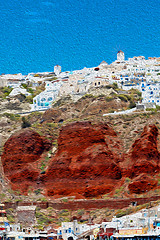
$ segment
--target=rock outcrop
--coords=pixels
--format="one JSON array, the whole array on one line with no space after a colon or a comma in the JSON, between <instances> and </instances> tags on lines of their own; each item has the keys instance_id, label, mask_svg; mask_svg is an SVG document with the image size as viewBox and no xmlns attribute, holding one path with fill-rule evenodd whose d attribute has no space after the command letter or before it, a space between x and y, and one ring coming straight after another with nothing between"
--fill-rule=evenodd
<instances>
[{"instance_id":1,"label":"rock outcrop","mask_svg":"<svg viewBox=\"0 0 160 240\"><path fill-rule=\"evenodd\" d=\"M4 169L5 174L11 182L14 189L21 189L23 193L24 192L28 189L28 186L33 184L34 181L37 181L39 173L39 170L37 166L36 162L40 157L43 152L51 147L51 143L47 140L43 138L37 133L36 132L29 129L25 129L19 131L15 134L12 135L5 144L4 146L4 150L2 156L2 162Z\"/></svg>"},{"instance_id":2,"label":"rock outcrop","mask_svg":"<svg viewBox=\"0 0 160 240\"><path fill-rule=\"evenodd\" d=\"M149 191L155 187L157 186L157 180L152 177L147 175L143 173L138 176L139 177L134 178L132 182L130 183L128 187L130 191L130 193L134 193L138 194L145 193Z\"/></svg>"},{"instance_id":3,"label":"rock outcrop","mask_svg":"<svg viewBox=\"0 0 160 240\"><path fill-rule=\"evenodd\" d=\"M95 196L109 192L114 188L114 183L119 179L121 179L121 170L118 164L119 161L121 161L121 154L119 157L118 152L121 148L120 142L118 138L116 133L106 124L93 125L89 122L82 122L80 123L74 123L62 128L59 135L58 142L58 150L56 155L52 160L52 164L50 165L46 174L42 180L46 187L47 191L47 195L65 195L76 193L83 195L86 197Z\"/></svg>"},{"instance_id":4,"label":"rock outcrop","mask_svg":"<svg viewBox=\"0 0 160 240\"><path fill-rule=\"evenodd\" d=\"M157 181L152 177L159 172L159 166L160 154L157 148L157 142L158 130L155 125L146 126L139 139L135 141L127 155L123 155L123 146L116 132L108 125L104 123L94 124L87 122L76 122L65 126L61 128L58 139L58 148L54 156L50 159L47 170L42 173L38 163L42 160L42 153L50 148L51 144L37 133L28 129L22 130L11 136L5 144L2 156L2 161L5 174L11 182L13 189L20 189L23 193L27 191L30 185L35 189L43 189L43 193L49 196L60 196L73 195L80 198L87 197L98 197L101 195L112 192L123 184L125 176L131 177L131 182L127 184L131 194L133 193L138 194L143 193L157 187ZM53 115L57 113L50 112Z\"/></svg>"},{"instance_id":5,"label":"rock outcrop","mask_svg":"<svg viewBox=\"0 0 160 240\"><path fill-rule=\"evenodd\" d=\"M144 126L144 130L141 135L139 139L137 139L133 145L130 151L130 163L132 167L132 177L135 177L142 173L145 173L153 175L154 174L158 171L159 171L159 167L160 153L158 152L157 145L158 128L154 125Z\"/></svg>"}]
</instances>

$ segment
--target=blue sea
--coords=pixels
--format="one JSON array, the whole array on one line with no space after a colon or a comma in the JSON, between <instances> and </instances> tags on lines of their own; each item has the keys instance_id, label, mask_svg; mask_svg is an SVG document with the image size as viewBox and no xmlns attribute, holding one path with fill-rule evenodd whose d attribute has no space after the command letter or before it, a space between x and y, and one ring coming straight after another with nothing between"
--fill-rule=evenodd
<instances>
[{"instance_id":1,"label":"blue sea","mask_svg":"<svg viewBox=\"0 0 160 240\"><path fill-rule=\"evenodd\" d=\"M136 56L142 55L146 57L153 56L160 56L160 0L55 0L0 0L0 74L5 73L21 73L26 74L30 72L36 72L53 71L55 64L62 65L62 71L69 71L86 67L98 66L100 62L104 60L110 64L116 59L116 54L118 50L124 51L126 58Z\"/></svg>"}]
</instances>

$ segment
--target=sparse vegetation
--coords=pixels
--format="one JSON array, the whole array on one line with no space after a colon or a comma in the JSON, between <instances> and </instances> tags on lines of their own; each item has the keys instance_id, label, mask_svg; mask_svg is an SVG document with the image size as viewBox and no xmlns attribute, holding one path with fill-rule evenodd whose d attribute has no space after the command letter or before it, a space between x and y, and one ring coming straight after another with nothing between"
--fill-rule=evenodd
<instances>
[{"instance_id":1,"label":"sparse vegetation","mask_svg":"<svg viewBox=\"0 0 160 240\"><path fill-rule=\"evenodd\" d=\"M10 223L15 223L15 210L13 208L9 208L7 209L6 210L7 218Z\"/></svg>"},{"instance_id":2,"label":"sparse vegetation","mask_svg":"<svg viewBox=\"0 0 160 240\"><path fill-rule=\"evenodd\" d=\"M132 180L131 179L127 177L126 176L125 182L128 183Z\"/></svg>"},{"instance_id":3,"label":"sparse vegetation","mask_svg":"<svg viewBox=\"0 0 160 240\"><path fill-rule=\"evenodd\" d=\"M119 218L123 216L128 215L134 212L134 209L130 207L124 210L125 209L119 209L116 214L116 217Z\"/></svg>"},{"instance_id":4,"label":"sparse vegetation","mask_svg":"<svg viewBox=\"0 0 160 240\"><path fill-rule=\"evenodd\" d=\"M0 87L0 98L5 99L6 99L6 98L10 93L13 89L14 88L6 87Z\"/></svg>"},{"instance_id":5,"label":"sparse vegetation","mask_svg":"<svg viewBox=\"0 0 160 240\"><path fill-rule=\"evenodd\" d=\"M22 123L21 127L23 128L27 128L31 126L31 123L24 117L22 117Z\"/></svg>"},{"instance_id":6,"label":"sparse vegetation","mask_svg":"<svg viewBox=\"0 0 160 240\"><path fill-rule=\"evenodd\" d=\"M37 189L33 192L37 195L39 195L42 191L42 189Z\"/></svg>"},{"instance_id":7,"label":"sparse vegetation","mask_svg":"<svg viewBox=\"0 0 160 240\"><path fill-rule=\"evenodd\" d=\"M1 116L6 116L8 118L13 121L18 121L20 119L20 115L19 114L7 113L8 112L5 113Z\"/></svg>"}]
</instances>

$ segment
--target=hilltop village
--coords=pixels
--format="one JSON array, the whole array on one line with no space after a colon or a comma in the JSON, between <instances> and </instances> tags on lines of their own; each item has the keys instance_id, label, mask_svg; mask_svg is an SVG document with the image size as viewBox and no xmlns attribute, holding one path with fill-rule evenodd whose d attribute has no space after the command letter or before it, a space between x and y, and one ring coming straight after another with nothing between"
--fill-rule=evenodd
<instances>
[{"instance_id":1,"label":"hilltop village","mask_svg":"<svg viewBox=\"0 0 160 240\"><path fill-rule=\"evenodd\" d=\"M20 108L27 114L21 118L17 108L13 114L7 112L7 114L2 113L0 125L3 143L1 158L2 163L0 176L1 188L0 200L5 204L0 204L0 239L22 239L26 240L53 239L75 240L80 239L96 240L109 239L130 240L139 239L158 239L160 232L160 208L159 204L160 178L159 170L160 146L158 135L159 124L158 120L160 112L140 112L133 116L121 116L115 118L93 114L89 120L84 112L83 105L89 106L89 100L81 97L91 94L93 90L98 92L98 100L92 108L102 115L102 110L106 111L111 102L103 108L102 96L105 88L109 92L124 98L130 90L135 90L133 94L140 93L136 101L136 106L149 106L153 108L160 105L160 80L160 58L150 58L146 59L142 56L130 58L126 61L123 51L118 51L117 60L109 65L104 61L96 67L73 71L61 72L61 66L56 65L53 72L21 74L1 74L0 79L0 86L7 95L0 96L5 101L0 104L10 102L16 103L16 99L27 99L30 107L26 109ZM52 108L55 102L69 95L75 103L77 115L72 110L67 114L67 108L70 103ZM115 110L124 110L123 107L128 109L128 105L120 105ZM76 116L82 112L82 117L77 120ZM112 98L104 93L106 100ZM90 112L86 107L86 112Z\"/></svg>"},{"instance_id":2,"label":"hilltop village","mask_svg":"<svg viewBox=\"0 0 160 240\"><path fill-rule=\"evenodd\" d=\"M146 59L142 56L135 57L125 60L125 56L124 52L120 51L117 54L117 59L109 65L104 60L97 67L89 68L84 68L80 70L61 72L61 66L57 65L54 68L54 72L36 73L29 73L28 75L16 74L2 74L0 77L0 87L8 87L13 88L9 95L11 97L21 94L27 96L32 95L25 86L29 86L33 91L37 86L44 85L44 90L40 92L40 93L33 97L33 102L30 106L31 111L41 110L45 110L51 107L52 103L58 99L58 98L70 95L72 96L73 100L77 100L94 88L103 87L110 84L116 83L119 89L122 89L123 92L127 91L131 89L135 89L139 90L142 94L142 104L151 103L153 107L155 104L160 106L160 58L152 57Z\"/></svg>"}]
</instances>

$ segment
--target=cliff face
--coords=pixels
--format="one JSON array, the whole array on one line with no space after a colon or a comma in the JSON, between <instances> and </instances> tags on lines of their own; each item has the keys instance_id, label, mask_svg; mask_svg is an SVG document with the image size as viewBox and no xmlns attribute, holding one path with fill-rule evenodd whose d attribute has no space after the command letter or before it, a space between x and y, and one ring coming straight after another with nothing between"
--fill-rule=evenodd
<instances>
[{"instance_id":1,"label":"cliff face","mask_svg":"<svg viewBox=\"0 0 160 240\"><path fill-rule=\"evenodd\" d=\"M84 197L93 196L97 196L109 192L114 188L114 184L117 180L121 178L121 170L118 164L121 159L118 154L121 147L120 142L115 132L106 124L93 125L88 122L81 122L72 124L63 128L60 132L58 140L58 150L49 167L45 177L44 176L42 180L46 187L47 191L47 195L52 195L59 194L61 195L77 193L86 196Z\"/></svg>"},{"instance_id":2,"label":"cliff face","mask_svg":"<svg viewBox=\"0 0 160 240\"><path fill-rule=\"evenodd\" d=\"M42 175L38 163L42 157L42 153L50 148L50 143L42 138L38 133L27 129L19 132L10 137L4 146L2 161L5 173L11 182L13 189L19 189L23 192L27 192L29 186L42 189L45 194L49 196L59 196L74 195L78 197L96 197L113 191L123 183L125 177L128 176L132 179L128 186L130 193L142 193L157 187L157 182L153 177L159 170L159 164L160 154L157 148L157 140L158 130L155 125L150 125L145 127L143 132L140 137L132 146L127 155L123 155L123 145L116 133L109 125L102 123L92 125L90 122L77 122L65 126L61 128L58 139L58 150L51 159L46 172ZM123 163L128 162L127 169Z\"/></svg>"},{"instance_id":3,"label":"cliff face","mask_svg":"<svg viewBox=\"0 0 160 240\"><path fill-rule=\"evenodd\" d=\"M4 146L4 150L2 156L2 162L4 169L5 174L9 179L11 181L13 189L21 189L23 193L27 190L29 185L32 185L33 182L38 180L37 179L39 174L39 170L37 166L36 162L40 157L43 152L51 147L51 143L48 142L48 140L43 139L39 134L31 130L27 129L23 130L20 130L15 134L11 136L5 144Z\"/></svg>"},{"instance_id":4,"label":"cliff face","mask_svg":"<svg viewBox=\"0 0 160 240\"><path fill-rule=\"evenodd\" d=\"M131 156L130 156L132 164L133 164L133 175L135 176L143 172L148 173L152 173L157 171L158 169L159 171L159 165L160 153L158 152L157 145L158 128L154 125L144 126L144 130L139 139L138 138L132 146L132 148L130 151Z\"/></svg>"}]
</instances>

